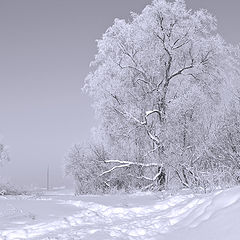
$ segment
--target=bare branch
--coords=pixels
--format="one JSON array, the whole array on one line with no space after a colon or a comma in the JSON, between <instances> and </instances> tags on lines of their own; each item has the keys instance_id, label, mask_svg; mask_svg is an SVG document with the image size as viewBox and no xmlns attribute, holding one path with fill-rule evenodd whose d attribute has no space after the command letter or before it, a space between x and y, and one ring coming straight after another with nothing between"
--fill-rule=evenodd
<instances>
[{"instance_id":1,"label":"bare branch","mask_svg":"<svg viewBox=\"0 0 240 240\"><path fill-rule=\"evenodd\" d=\"M168 79L169 82L172 78L173 78L181 74L185 71L194 67L193 62L191 65L183 68L177 72L171 75Z\"/></svg>"}]
</instances>

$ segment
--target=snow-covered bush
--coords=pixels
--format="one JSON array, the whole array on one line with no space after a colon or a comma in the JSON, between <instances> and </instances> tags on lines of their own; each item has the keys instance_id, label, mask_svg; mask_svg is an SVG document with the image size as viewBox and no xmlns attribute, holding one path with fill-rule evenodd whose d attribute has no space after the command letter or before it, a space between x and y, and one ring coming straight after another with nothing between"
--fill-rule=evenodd
<instances>
[{"instance_id":1,"label":"snow-covered bush","mask_svg":"<svg viewBox=\"0 0 240 240\"><path fill-rule=\"evenodd\" d=\"M0 178L0 195L20 195L27 194L27 192L15 186L4 179L2 178Z\"/></svg>"},{"instance_id":2,"label":"snow-covered bush","mask_svg":"<svg viewBox=\"0 0 240 240\"><path fill-rule=\"evenodd\" d=\"M74 178L75 186L75 190L76 194L88 194L105 192L108 188L108 184L100 176L104 169L104 151L99 148L92 147L86 144L75 144L69 151L65 158L65 171L66 175L70 175Z\"/></svg>"}]
</instances>

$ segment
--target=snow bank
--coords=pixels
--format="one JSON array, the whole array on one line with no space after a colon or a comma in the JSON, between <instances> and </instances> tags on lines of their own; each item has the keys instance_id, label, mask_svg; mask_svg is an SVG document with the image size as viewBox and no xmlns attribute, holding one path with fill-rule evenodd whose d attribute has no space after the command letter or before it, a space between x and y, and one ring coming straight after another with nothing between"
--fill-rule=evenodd
<instances>
[{"instance_id":1,"label":"snow bank","mask_svg":"<svg viewBox=\"0 0 240 240\"><path fill-rule=\"evenodd\" d=\"M100 239L105 240L109 239L168 240L196 240L200 239L215 240L240 240L240 187L232 189L221 191L206 195L186 194L181 194L174 196L170 196L163 199L161 193L156 194L152 193L145 194L94 196L86 196L76 197L68 195L59 195L35 199L10 200L6 198L0 198L0 208L3 203L9 204L19 210L10 217L2 219L0 214L0 237L7 240L18 239L78 239L95 240ZM24 214L30 210L36 219L23 218ZM22 219L19 213L22 213Z\"/></svg>"}]
</instances>

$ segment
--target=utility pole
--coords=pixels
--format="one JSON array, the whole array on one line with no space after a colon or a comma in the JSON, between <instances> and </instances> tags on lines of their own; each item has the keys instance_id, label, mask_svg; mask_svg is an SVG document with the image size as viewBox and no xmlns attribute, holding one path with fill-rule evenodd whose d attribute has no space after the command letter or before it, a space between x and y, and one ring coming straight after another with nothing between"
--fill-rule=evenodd
<instances>
[{"instance_id":1,"label":"utility pole","mask_svg":"<svg viewBox=\"0 0 240 240\"><path fill-rule=\"evenodd\" d=\"M49 187L49 166L48 164L47 171L47 192L50 188Z\"/></svg>"}]
</instances>

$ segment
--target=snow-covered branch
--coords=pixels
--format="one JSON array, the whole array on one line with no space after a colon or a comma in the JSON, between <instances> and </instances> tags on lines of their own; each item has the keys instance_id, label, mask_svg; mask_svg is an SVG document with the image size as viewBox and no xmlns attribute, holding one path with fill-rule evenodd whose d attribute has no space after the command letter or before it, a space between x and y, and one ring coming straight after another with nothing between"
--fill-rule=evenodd
<instances>
[{"instance_id":1,"label":"snow-covered branch","mask_svg":"<svg viewBox=\"0 0 240 240\"><path fill-rule=\"evenodd\" d=\"M108 170L103 172L103 173L100 174L100 176L102 176L115 170L119 168L129 167L131 165L128 164L124 164L126 165L121 165L115 166Z\"/></svg>"},{"instance_id":2,"label":"snow-covered branch","mask_svg":"<svg viewBox=\"0 0 240 240\"><path fill-rule=\"evenodd\" d=\"M126 161L116 160L106 160L105 163L110 163L108 164L112 163L121 164L116 166L115 166L108 170L107 170L100 174L100 176L102 176L106 174L110 173L115 170L120 168L124 168L132 166L137 166L149 168L147 167L161 167L162 169L162 164L154 163L148 163L148 164L137 162ZM149 178L148 180L153 180L155 177L153 179Z\"/></svg>"},{"instance_id":3,"label":"snow-covered branch","mask_svg":"<svg viewBox=\"0 0 240 240\"><path fill-rule=\"evenodd\" d=\"M148 164L137 162L126 161L116 160L106 160L105 163L116 163L123 164L127 164L128 166L133 165L144 167L160 167L163 165L156 163L146 163Z\"/></svg>"},{"instance_id":4,"label":"snow-covered branch","mask_svg":"<svg viewBox=\"0 0 240 240\"><path fill-rule=\"evenodd\" d=\"M161 112L159 110L155 109L154 110L148 111L146 111L145 117L147 117L152 114L156 113L160 115L161 115Z\"/></svg>"}]
</instances>

